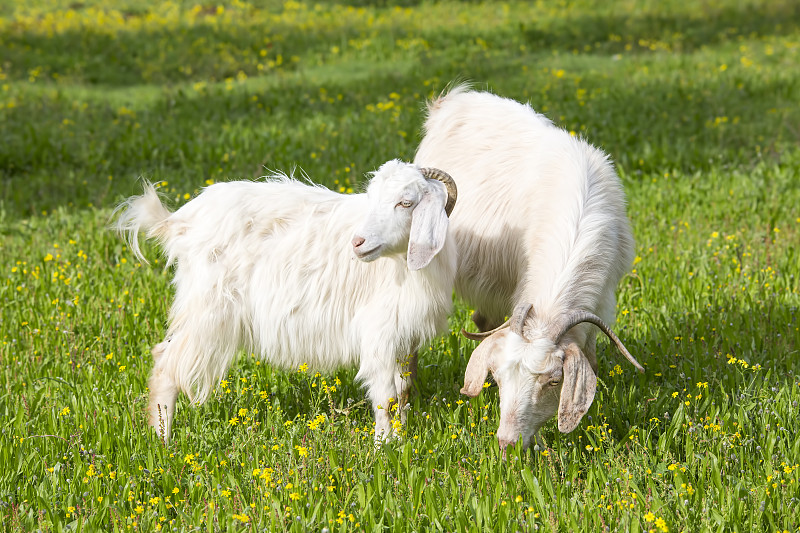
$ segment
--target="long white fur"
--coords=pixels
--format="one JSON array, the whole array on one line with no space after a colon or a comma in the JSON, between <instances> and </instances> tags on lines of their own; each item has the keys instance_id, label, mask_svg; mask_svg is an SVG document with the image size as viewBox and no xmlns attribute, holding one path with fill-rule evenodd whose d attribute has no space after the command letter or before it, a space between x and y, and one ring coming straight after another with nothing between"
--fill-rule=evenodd
<instances>
[{"instance_id":1,"label":"long white fur","mask_svg":"<svg viewBox=\"0 0 800 533\"><path fill-rule=\"evenodd\" d=\"M458 176L459 206L450 222L460 255L455 290L485 318L485 329L500 325L518 304L532 303L536 318L530 338L541 338L549 323L568 310L590 310L611 325L615 316L615 288L633 261L634 243L625 211L625 195L607 154L560 128L525 104L459 85L429 103L424 136L414 161L419 165L437 167ZM501 419L498 437L514 443L521 432L526 443L538 428L540 416L526 399L534 372L504 380L517 385L500 383ZM508 343L502 368L511 369L515 359L530 369L549 368L562 353L549 342L550 350L536 349L533 342L524 351ZM594 364L595 333L589 324L581 324L569 332L567 340L576 342Z\"/></svg>"},{"instance_id":2,"label":"long white fur","mask_svg":"<svg viewBox=\"0 0 800 533\"><path fill-rule=\"evenodd\" d=\"M271 364L293 370L306 363L309 368L324 371L355 365L376 411L376 439L391 434L390 405L404 392L403 363L413 353L447 327L456 265L455 245L449 238L427 267L417 271L408 270L406 252L410 230L391 219L399 196L433 191L444 207L445 192L440 183L423 178L416 166L394 160L383 165L372 177L367 194L343 195L277 174L259 182L239 181L212 185L173 214L163 207L154 188L146 183L144 194L127 200L115 225L128 239L135 254L143 259L136 236L141 230L161 243L169 264L175 264L175 292L166 339L153 349L155 363L150 382L150 423L169 437L178 391L185 391L193 402L204 402L225 373L240 348L253 351ZM365 227L390 243L372 264L356 259L350 239Z\"/></svg>"}]
</instances>

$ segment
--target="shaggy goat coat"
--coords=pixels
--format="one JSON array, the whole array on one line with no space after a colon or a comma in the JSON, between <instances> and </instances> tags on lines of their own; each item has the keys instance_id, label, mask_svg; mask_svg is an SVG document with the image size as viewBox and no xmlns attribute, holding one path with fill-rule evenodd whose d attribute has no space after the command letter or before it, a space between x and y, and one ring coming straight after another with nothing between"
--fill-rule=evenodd
<instances>
[{"instance_id":1,"label":"shaggy goat coat","mask_svg":"<svg viewBox=\"0 0 800 533\"><path fill-rule=\"evenodd\" d=\"M410 230L402 224L380 229L390 235L381 257L369 264L356 258L351 240L375 211L396 209L396 195L434 195L439 212L444 204L444 190L439 182L424 179L413 165L391 161L374 174L368 194L344 195L278 175L261 182L241 181L215 184L173 213L164 208L152 186L146 185L144 195L128 200L116 226L125 233L135 254L141 257L136 235L143 230L162 245L169 265L175 265L175 296L165 340L153 349L155 364L150 382L150 422L168 438L178 391L184 391L193 402L204 402L226 372L238 350L242 348L279 367L293 370L306 363L311 369L326 371L355 364L376 410L376 437L389 435L391 426L387 413L391 404L406 391L402 365L410 355L447 327L456 263L455 247L449 238L424 269L412 272L406 264Z\"/></svg>"},{"instance_id":2,"label":"shaggy goat coat","mask_svg":"<svg viewBox=\"0 0 800 533\"><path fill-rule=\"evenodd\" d=\"M532 316L521 317L526 339L504 329L477 347L468 367L463 393L477 395L489 370L500 386L501 420L498 436L504 446L523 438L524 447L560 404L559 421L568 430L567 418L580 420L588 392L593 386L582 365L586 363L596 370L595 331L587 322L573 326L563 339L549 338L547 333L571 311L588 311L611 323L615 315L615 288L632 263L634 244L626 214L624 190L607 156L597 148L559 128L529 106L488 93L469 91L462 85L430 102L424 135L415 158L417 164L434 166L459 177L459 207L450 221L460 255L455 287L457 294L477 309L473 317L481 331L496 327L518 306L532 305ZM575 365L564 364L575 353ZM572 398L582 398L575 406Z\"/></svg>"}]
</instances>

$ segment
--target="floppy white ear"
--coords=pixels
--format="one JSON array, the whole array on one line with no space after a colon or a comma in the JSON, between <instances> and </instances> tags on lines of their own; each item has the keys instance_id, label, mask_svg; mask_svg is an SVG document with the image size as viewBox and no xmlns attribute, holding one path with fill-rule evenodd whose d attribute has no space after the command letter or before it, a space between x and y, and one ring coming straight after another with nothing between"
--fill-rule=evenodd
<instances>
[{"instance_id":1,"label":"floppy white ear","mask_svg":"<svg viewBox=\"0 0 800 533\"><path fill-rule=\"evenodd\" d=\"M571 343L564 348L563 381L558 412L558 429L563 433L568 433L574 430L593 402L597 384L597 377L587 358L575 343Z\"/></svg>"},{"instance_id":2,"label":"floppy white ear","mask_svg":"<svg viewBox=\"0 0 800 533\"><path fill-rule=\"evenodd\" d=\"M408 268L413 271L426 267L445 244L449 221L445 211L446 193L443 186L439 182L429 181L429 188L413 211L407 255Z\"/></svg>"},{"instance_id":3,"label":"floppy white ear","mask_svg":"<svg viewBox=\"0 0 800 533\"><path fill-rule=\"evenodd\" d=\"M493 372L497 367L499 352L504 349L504 343L510 330L504 329L491 335L484 340L476 347L471 356L465 372L464 385L460 392L465 395L472 397L476 397L481 391L489 371Z\"/></svg>"}]
</instances>

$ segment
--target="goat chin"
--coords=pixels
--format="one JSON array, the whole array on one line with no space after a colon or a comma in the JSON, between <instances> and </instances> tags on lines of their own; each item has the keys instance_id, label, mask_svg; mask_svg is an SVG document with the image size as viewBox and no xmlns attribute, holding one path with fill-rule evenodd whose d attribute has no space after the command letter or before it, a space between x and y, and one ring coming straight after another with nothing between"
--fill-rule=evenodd
<instances>
[{"instance_id":1,"label":"goat chin","mask_svg":"<svg viewBox=\"0 0 800 533\"><path fill-rule=\"evenodd\" d=\"M391 436L395 411L403 423L406 410L391 411L393 404L406 401L414 374L416 351L447 327L456 267L455 244L447 237L447 225L437 227L443 239L441 249L432 256L424 269L413 272L408 269L405 245L415 236L410 227L415 213L396 210L397 197L419 199L434 194L444 210L444 189L424 178L416 166L391 160L373 174L367 194L343 195L278 174L259 182L241 181L215 184L173 213L163 207L154 188L145 183L144 194L130 199L120 207L116 227L139 256L138 233L159 241L169 264L175 264L175 291L166 338L153 349L154 365L150 379L150 424L167 440L170 435L179 390L185 392L192 402L204 402L227 371L240 348L282 368L330 371L343 366L355 366L374 409L376 440ZM385 241L384 255L370 263L358 260L353 248L367 239L352 237L366 227L371 238ZM388 202L391 211L381 211Z\"/></svg>"}]
</instances>

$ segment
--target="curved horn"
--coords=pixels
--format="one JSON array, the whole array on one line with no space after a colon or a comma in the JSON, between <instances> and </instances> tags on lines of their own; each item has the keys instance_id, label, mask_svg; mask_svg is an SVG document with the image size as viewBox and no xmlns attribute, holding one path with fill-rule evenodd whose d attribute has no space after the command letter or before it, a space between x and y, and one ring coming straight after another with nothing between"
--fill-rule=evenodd
<instances>
[{"instance_id":1,"label":"curved horn","mask_svg":"<svg viewBox=\"0 0 800 533\"><path fill-rule=\"evenodd\" d=\"M550 331L553 335L549 335L557 345L563 336L573 327L580 323L587 322L596 325L617 347L622 354L636 367L638 371L643 373L644 369L638 362L629 352L617 336L606 323L596 315L586 311L572 311L564 316L562 320L555 323Z\"/></svg>"},{"instance_id":2,"label":"curved horn","mask_svg":"<svg viewBox=\"0 0 800 533\"><path fill-rule=\"evenodd\" d=\"M509 327L511 321L510 319L505 322L499 326L491 330L484 332L475 332L475 333L467 331L463 327L461 330L461 334L467 338L473 340L480 341L505 328Z\"/></svg>"},{"instance_id":3,"label":"curved horn","mask_svg":"<svg viewBox=\"0 0 800 533\"><path fill-rule=\"evenodd\" d=\"M447 193L447 201L445 207L445 211L448 217L449 217L455 205L457 197L457 188L455 182L451 176L445 172L439 169L431 167L420 168L421 174L428 179L433 179L439 181L445 186Z\"/></svg>"},{"instance_id":4,"label":"curved horn","mask_svg":"<svg viewBox=\"0 0 800 533\"><path fill-rule=\"evenodd\" d=\"M513 332L524 338L522 332L524 323L532 308L532 304L519 304L514 310L511 317L499 326L489 331L473 333L469 332L462 328L461 334L470 339L480 341L501 330L510 327Z\"/></svg>"},{"instance_id":5,"label":"curved horn","mask_svg":"<svg viewBox=\"0 0 800 533\"><path fill-rule=\"evenodd\" d=\"M510 327L512 331L520 337L524 338L523 329L524 324L532 308L532 304L528 303L529 304L520 304L515 308L509 321L511 322Z\"/></svg>"}]
</instances>

